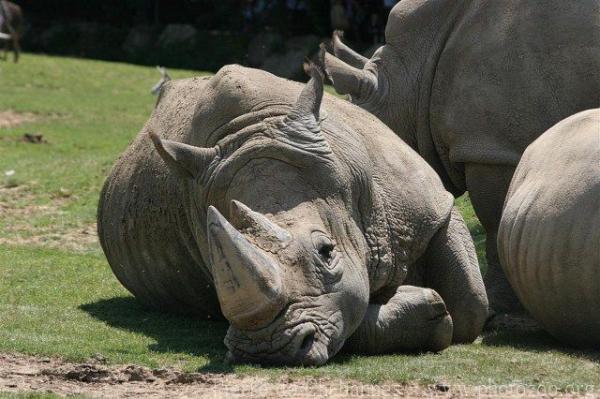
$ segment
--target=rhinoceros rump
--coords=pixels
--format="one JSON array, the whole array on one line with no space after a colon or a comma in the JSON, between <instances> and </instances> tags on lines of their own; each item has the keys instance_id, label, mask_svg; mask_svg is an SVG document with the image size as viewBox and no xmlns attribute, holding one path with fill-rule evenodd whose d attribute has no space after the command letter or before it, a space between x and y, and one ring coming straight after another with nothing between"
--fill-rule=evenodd
<instances>
[{"instance_id":1,"label":"rhinoceros rump","mask_svg":"<svg viewBox=\"0 0 600 399\"><path fill-rule=\"evenodd\" d=\"M508 278L526 309L552 334L567 344L600 348L600 108L579 113L560 122L542 135L527 148L515 172L507 197L498 235L498 246L501 263Z\"/></svg>"},{"instance_id":2,"label":"rhinoceros rump","mask_svg":"<svg viewBox=\"0 0 600 399\"><path fill-rule=\"evenodd\" d=\"M600 3L596 0L563 1L551 0L470 1L466 0L403 0L392 9L386 28L386 43L368 60L344 46L336 33L333 38L334 55L328 54L324 62L337 92L351 95L352 101L377 116L426 160L440 176L447 190L456 195L469 192L475 210L487 233L486 246L488 269L485 279L491 307L499 312L518 309L518 303L498 263L496 245L496 234L506 193L513 173L523 151L540 134L565 117L597 106L600 89Z\"/></svg>"},{"instance_id":3,"label":"rhinoceros rump","mask_svg":"<svg viewBox=\"0 0 600 399\"><path fill-rule=\"evenodd\" d=\"M453 200L433 170L375 117L345 101L323 95L323 73L317 67L310 67L311 79L305 87L261 71L228 65L211 78L166 81L154 112L134 142L115 165L102 190L98 215L99 237L115 276L141 301L161 309L227 318L231 325L225 339L232 360L276 364L322 365L346 343L350 350L369 353L422 349L441 350L453 342L470 342L479 334L487 314L487 301L471 238L460 215L453 209Z\"/></svg>"}]
</instances>

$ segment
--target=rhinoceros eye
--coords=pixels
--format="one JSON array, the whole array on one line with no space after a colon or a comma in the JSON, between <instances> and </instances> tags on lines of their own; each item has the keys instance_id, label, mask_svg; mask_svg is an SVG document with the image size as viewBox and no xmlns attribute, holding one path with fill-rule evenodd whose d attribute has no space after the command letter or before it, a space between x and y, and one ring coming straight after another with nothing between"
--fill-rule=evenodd
<instances>
[{"instance_id":1,"label":"rhinoceros eye","mask_svg":"<svg viewBox=\"0 0 600 399\"><path fill-rule=\"evenodd\" d=\"M319 234L314 237L313 242L314 246L320 257L324 262L329 263L333 259L334 251L335 246L332 240L325 235Z\"/></svg>"},{"instance_id":2,"label":"rhinoceros eye","mask_svg":"<svg viewBox=\"0 0 600 399\"><path fill-rule=\"evenodd\" d=\"M334 247L333 244L325 244L320 247L318 251L321 257L325 260L329 262L332 258L332 255Z\"/></svg>"},{"instance_id":3,"label":"rhinoceros eye","mask_svg":"<svg viewBox=\"0 0 600 399\"><path fill-rule=\"evenodd\" d=\"M319 231L313 233L312 240L314 248L314 254L318 268L324 279L327 284L334 284L338 282L342 276L344 265L342 253L337 249L336 244L332 239L323 232Z\"/></svg>"}]
</instances>

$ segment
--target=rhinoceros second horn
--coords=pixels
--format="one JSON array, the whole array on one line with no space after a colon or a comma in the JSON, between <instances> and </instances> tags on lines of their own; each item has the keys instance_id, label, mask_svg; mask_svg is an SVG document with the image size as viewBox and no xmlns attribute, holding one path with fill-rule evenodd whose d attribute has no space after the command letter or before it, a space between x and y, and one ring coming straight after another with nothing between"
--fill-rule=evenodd
<instances>
[{"instance_id":1,"label":"rhinoceros second horn","mask_svg":"<svg viewBox=\"0 0 600 399\"><path fill-rule=\"evenodd\" d=\"M230 219L232 223L240 228L248 228L252 230L254 234L260 237L264 237L282 246L286 245L291 239L291 234L286 230L273 223L266 217L260 213L252 210L239 201L233 200L230 206Z\"/></svg>"}]
</instances>

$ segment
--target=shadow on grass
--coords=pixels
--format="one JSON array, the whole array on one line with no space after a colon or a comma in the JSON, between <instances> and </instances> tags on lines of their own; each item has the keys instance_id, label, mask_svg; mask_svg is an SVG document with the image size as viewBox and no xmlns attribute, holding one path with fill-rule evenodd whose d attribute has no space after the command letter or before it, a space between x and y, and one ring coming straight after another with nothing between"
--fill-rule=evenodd
<instances>
[{"instance_id":1,"label":"shadow on grass","mask_svg":"<svg viewBox=\"0 0 600 399\"><path fill-rule=\"evenodd\" d=\"M202 372L232 372L233 368L224 362L226 349L222 341L228 327L227 323L220 321L214 321L200 320L191 316L178 315L163 313L146 308L133 297L116 297L82 305L79 308L95 318L104 322L113 327L141 334L154 338L158 342L149 346L150 350L162 353L183 353L195 356L203 356L209 358L209 363L197 371Z\"/></svg>"},{"instance_id":2,"label":"shadow on grass","mask_svg":"<svg viewBox=\"0 0 600 399\"><path fill-rule=\"evenodd\" d=\"M485 331L482 342L484 345L498 347L510 347L525 351L534 352L560 352L568 354L571 356L600 363L600 351L591 349L587 350L565 346L565 345L558 341L545 331L540 329L535 331L507 330Z\"/></svg>"},{"instance_id":3,"label":"shadow on grass","mask_svg":"<svg viewBox=\"0 0 600 399\"><path fill-rule=\"evenodd\" d=\"M149 346L150 350L162 353L182 353L209 358L208 364L197 371L201 372L213 372L226 373L233 372L233 366L224 361L226 349L222 341L228 326L226 322L201 320L195 317L163 313L146 308L133 297L115 297L79 306L83 311L113 327L155 338L156 343ZM524 331L517 329L501 329L484 332L482 345L497 347L510 347L529 352L563 352L575 357L600 363L600 350L584 350L566 347L542 330ZM329 364L340 365L353 361L357 355L343 348L337 356L330 360Z\"/></svg>"},{"instance_id":4,"label":"shadow on grass","mask_svg":"<svg viewBox=\"0 0 600 399\"><path fill-rule=\"evenodd\" d=\"M79 306L84 311L96 319L106 323L112 327L144 335L154 339L158 342L147 347L152 351L163 353L183 353L195 356L203 356L209 358L209 363L205 366L200 368L197 372L208 372L229 373L234 371L233 365L225 362L226 348L222 342L228 327L228 323L221 321L200 320L192 316L164 313L147 308L133 297L115 297ZM344 353L334 357L330 363L341 364L351 361L353 357L352 354ZM256 366L255 367L270 369L279 369L281 366Z\"/></svg>"}]
</instances>

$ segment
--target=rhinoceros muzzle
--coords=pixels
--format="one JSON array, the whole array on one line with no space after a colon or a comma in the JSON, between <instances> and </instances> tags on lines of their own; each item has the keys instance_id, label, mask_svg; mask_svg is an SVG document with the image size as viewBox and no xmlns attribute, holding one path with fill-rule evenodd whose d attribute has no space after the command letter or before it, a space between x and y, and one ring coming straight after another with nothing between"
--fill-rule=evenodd
<instances>
[{"instance_id":1,"label":"rhinoceros muzzle","mask_svg":"<svg viewBox=\"0 0 600 399\"><path fill-rule=\"evenodd\" d=\"M211 271L223 315L227 318L234 327L244 330L254 330L264 327L274 320L287 303L282 280L281 271L277 263L264 251L257 247L251 242L226 219L216 208L211 206L208 210L207 219L207 228L211 265ZM232 206L238 215L235 219L250 220L255 222L256 228L264 230L269 228L269 222L263 219L260 224L256 222L257 218L267 218L257 213L251 211L242 204L235 202ZM281 235L280 230L274 233Z\"/></svg>"},{"instance_id":2,"label":"rhinoceros muzzle","mask_svg":"<svg viewBox=\"0 0 600 399\"><path fill-rule=\"evenodd\" d=\"M251 363L269 366L276 365L284 365L293 366L297 365L316 366L324 364L329 358L328 337L318 331L317 327L311 322L302 323L290 327L285 321L285 316L270 326L262 330L248 332L237 330L232 326L225 337L225 344L229 350L227 356L229 363Z\"/></svg>"}]
</instances>

